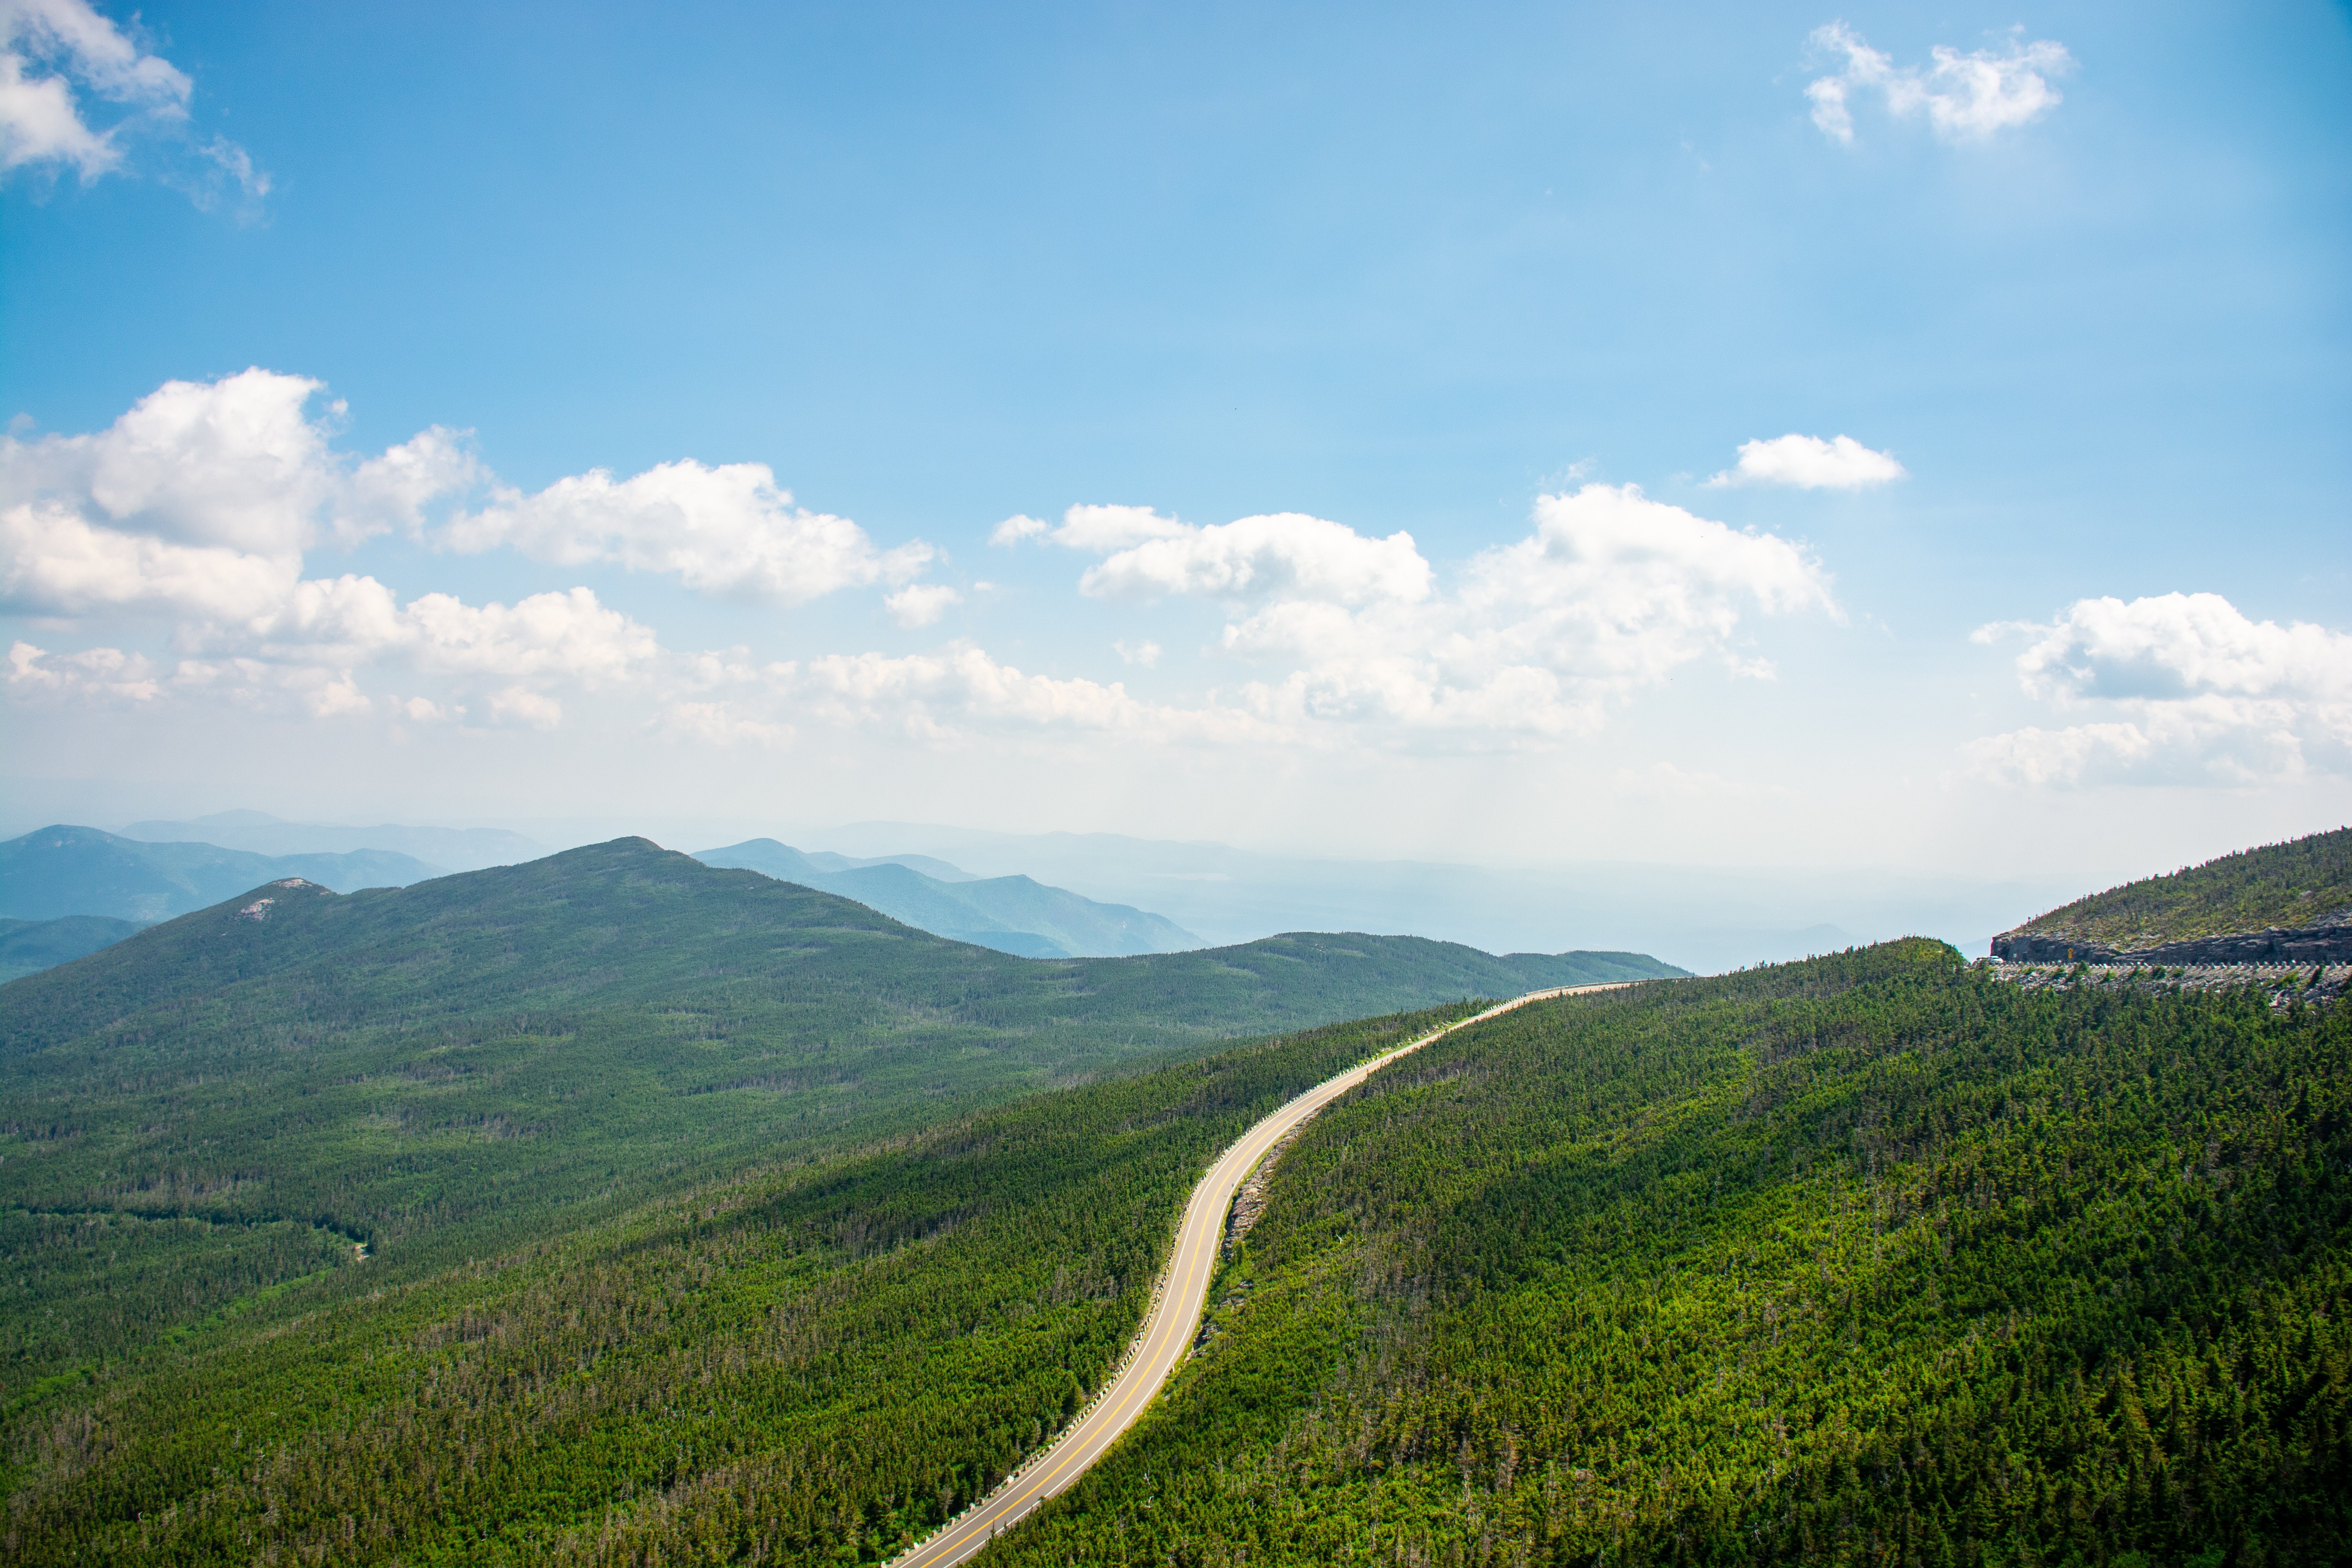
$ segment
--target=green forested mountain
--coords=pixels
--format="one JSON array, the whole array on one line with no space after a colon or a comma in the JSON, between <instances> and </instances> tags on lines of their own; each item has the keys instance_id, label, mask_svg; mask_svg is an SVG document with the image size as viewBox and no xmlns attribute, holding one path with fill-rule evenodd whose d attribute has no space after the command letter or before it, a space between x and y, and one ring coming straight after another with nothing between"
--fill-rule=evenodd
<instances>
[{"instance_id":1,"label":"green forested mountain","mask_svg":"<svg viewBox=\"0 0 2352 1568\"><path fill-rule=\"evenodd\" d=\"M2229 855L2164 876L2146 879L2079 900L2024 922L2019 931L2128 952L2174 942L2275 927L2305 927L2352 920L2352 826Z\"/></svg>"},{"instance_id":2,"label":"green forested mountain","mask_svg":"<svg viewBox=\"0 0 2352 1568\"><path fill-rule=\"evenodd\" d=\"M625 840L515 866L340 897L310 884L270 885L0 990L0 1400L200 1321L252 1294L368 1252L378 1283L553 1237L680 1186L916 1129L984 1103L1234 1037L1622 971L1573 958L1509 957L1410 939L1297 935L1213 952L1041 964L931 937L841 899Z\"/></svg>"},{"instance_id":3,"label":"green forested mountain","mask_svg":"<svg viewBox=\"0 0 2352 1568\"><path fill-rule=\"evenodd\" d=\"M1213 1152L1290 1094L1459 1010L1348 1025L994 1109L845 1158L772 1165L574 1233L394 1281L347 1262L270 1300L257 1289L145 1356L116 1358L16 1405L5 1549L31 1563L480 1563L857 1562L934 1522L988 1487L1075 1410L1114 1366L1141 1314L1176 1208ZM121 1221L83 1219L75 1235L100 1268Z\"/></svg>"},{"instance_id":4,"label":"green forested mountain","mask_svg":"<svg viewBox=\"0 0 2352 1568\"><path fill-rule=\"evenodd\" d=\"M441 869L400 853L369 849L345 853L268 856L197 842L148 843L80 826L57 825L0 843L0 916L38 921L71 916L95 916L147 923L197 910L269 880L297 876L339 890L404 886L438 876Z\"/></svg>"},{"instance_id":5,"label":"green forested mountain","mask_svg":"<svg viewBox=\"0 0 2352 1568\"><path fill-rule=\"evenodd\" d=\"M1100 903L1023 876L941 878L909 865L889 862L855 862L838 855L811 856L772 839L757 839L695 855L708 865L746 868L854 900L918 929L1023 956L1124 955L1198 949L1202 940L1161 917L1129 906Z\"/></svg>"},{"instance_id":6,"label":"green forested mountain","mask_svg":"<svg viewBox=\"0 0 2352 1568\"><path fill-rule=\"evenodd\" d=\"M79 958L136 933L142 927L136 922L100 916L69 916L40 921L0 918L0 983Z\"/></svg>"},{"instance_id":7,"label":"green forested mountain","mask_svg":"<svg viewBox=\"0 0 2352 1568\"><path fill-rule=\"evenodd\" d=\"M1007 1564L1160 1563L2192 1564L2314 1564L2343 1560L2352 1525L2352 1014L2270 1007L2256 994L2026 993L1965 967L1949 949L1916 941L1785 967L1523 1010L1436 1045L1319 1120L1276 1171L1266 1213L1213 1291L1216 1332L1135 1440L984 1560Z\"/></svg>"},{"instance_id":8,"label":"green forested mountain","mask_svg":"<svg viewBox=\"0 0 2352 1568\"><path fill-rule=\"evenodd\" d=\"M1918 941L1771 969L1541 1005L1449 1037L1324 1114L1276 1168L1269 1207L1216 1286L1207 1344L1130 1439L1073 1492L992 1546L983 1563L1849 1563L2277 1565L2336 1562L2352 1532L2352 1330L2344 1321L2352 1205L2352 1016L2225 994L2021 990ZM739 1173L565 1237L398 1279L348 1263L272 1300L251 1293L163 1349L111 1362L17 1416L9 1549L28 1563L835 1563L877 1560L978 1492L1066 1419L1109 1369L1137 1318L1181 1194L1213 1152L1280 1098L1434 1019L1345 1025L976 1112L865 1152Z\"/></svg>"}]
</instances>

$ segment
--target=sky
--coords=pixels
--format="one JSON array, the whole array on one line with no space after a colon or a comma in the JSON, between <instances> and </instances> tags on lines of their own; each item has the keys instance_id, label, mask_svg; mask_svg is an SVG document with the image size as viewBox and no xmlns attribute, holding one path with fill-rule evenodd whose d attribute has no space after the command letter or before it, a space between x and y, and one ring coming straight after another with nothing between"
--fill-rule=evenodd
<instances>
[{"instance_id":1,"label":"sky","mask_svg":"<svg viewBox=\"0 0 2352 1568\"><path fill-rule=\"evenodd\" d=\"M1598 861L2116 879L2352 820L2352 21L2342 4L1960 8L1791 5L149 5L0 0L1 827L261 809L300 819L585 824L684 842L883 820L1220 841L1281 855L1556 866Z\"/></svg>"}]
</instances>

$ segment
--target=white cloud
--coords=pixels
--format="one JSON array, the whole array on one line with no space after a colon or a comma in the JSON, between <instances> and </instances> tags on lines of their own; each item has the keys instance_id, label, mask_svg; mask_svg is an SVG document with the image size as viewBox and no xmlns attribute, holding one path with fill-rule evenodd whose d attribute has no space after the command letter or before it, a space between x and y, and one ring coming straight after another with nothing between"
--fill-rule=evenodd
<instances>
[{"instance_id":1,"label":"white cloud","mask_svg":"<svg viewBox=\"0 0 2352 1568\"><path fill-rule=\"evenodd\" d=\"M2048 40L2027 42L2013 34L2001 52L1980 50L1964 56L1949 46L1935 46L1929 68L1897 68L1889 55L1871 47L1842 21L1817 28L1808 40L1817 53L1844 58L1842 71L1814 79L1805 89L1815 125L1834 141L1850 145L1855 138L1851 101L1861 92L1882 93L1889 113L1899 120L1924 114L1939 138L1955 142L1984 139L2001 130L2028 123L2063 100L2048 79L2072 69L2075 61L2063 45Z\"/></svg>"},{"instance_id":2,"label":"white cloud","mask_svg":"<svg viewBox=\"0 0 2352 1568\"><path fill-rule=\"evenodd\" d=\"M37 615L77 616L112 609L185 616L206 622L241 622L273 615L299 580L305 550L330 540L348 545L396 527L417 525L424 505L478 481L479 470L458 434L436 426L373 458L357 459L331 451L328 426L305 413L320 384L255 368L212 383L168 382L101 432L26 440L0 437L0 607Z\"/></svg>"},{"instance_id":3,"label":"white cloud","mask_svg":"<svg viewBox=\"0 0 2352 1568\"><path fill-rule=\"evenodd\" d=\"M159 689L152 660L114 647L99 647L70 655L55 655L18 639L9 650L5 678L11 689L51 695L101 696L143 702L155 699Z\"/></svg>"},{"instance_id":4,"label":"white cloud","mask_svg":"<svg viewBox=\"0 0 2352 1568\"><path fill-rule=\"evenodd\" d=\"M709 466L688 459L663 464L620 482L604 468L561 479L534 495L503 488L484 511L455 516L436 537L451 549L472 552L506 545L541 560L572 565L598 563L677 574L686 586L714 597L792 605L848 586L909 580L933 557L932 548L919 542L879 552L862 528L846 519L798 508L764 463Z\"/></svg>"},{"instance_id":5,"label":"white cloud","mask_svg":"<svg viewBox=\"0 0 2352 1568\"><path fill-rule=\"evenodd\" d=\"M190 142L185 132L194 84L184 73L140 45L83 0L0 0L0 174L25 168L72 168L85 184L124 167L127 142L140 133L163 133L180 142L207 170L194 180L181 180L203 205L210 205L219 181L232 181L249 200L267 195L270 183L243 148L218 137L201 144ZM87 110L92 99L120 107L115 122L101 130L90 125Z\"/></svg>"},{"instance_id":6,"label":"white cloud","mask_svg":"<svg viewBox=\"0 0 2352 1568\"><path fill-rule=\"evenodd\" d=\"M1147 668L1156 667L1163 650L1158 643L1149 640L1143 640L1134 644L1120 640L1113 643L1114 650L1124 662L1138 665Z\"/></svg>"},{"instance_id":7,"label":"white cloud","mask_svg":"<svg viewBox=\"0 0 2352 1568\"><path fill-rule=\"evenodd\" d=\"M1141 509L1091 509L1139 514L1168 528L1159 536L1121 550L1083 574L1080 592L1099 598L1150 598L1173 595L1256 600L1294 597L1344 604L1420 601L1431 592L1431 572L1409 533L1400 531L1381 540L1368 539L1342 524L1295 512L1249 517L1226 524L1202 528L1161 520ZM1133 529L1093 528L1084 537L1108 539L1132 537Z\"/></svg>"},{"instance_id":8,"label":"white cloud","mask_svg":"<svg viewBox=\"0 0 2352 1568\"><path fill-rule=\"evenodd\" d=\"M1474 557L1457 593L1438 595L1431 568L1405 532L1372 540L1328 521L1285 513L1207 529L1160 519L1144 509L1119 509L1129 519L1155 519L1161 536L1120 549L1081 580L1095 595L1188 595L1224 600L1234 607L1222 641L1231 656L1289 668L1243 688L1241 708L1265 723L1296 733L1322 723L1370 724L1406 731L1557 735L1591 731L1613 705L1696 659L1714 658L1738 676L1769 677L1770 666L1737 645L1745 615L1836 611L1825 574L1796 546L1772 535L1741 531L1645 497L1637 487L1590 486L1539 500L1530 537Z\"/></svg>"},{"instance_id":9,"label":"white cloud","mask_svg":"<svg viewBox=\"0 0 2352 1568\"><path fill-rule=\"evenodd\" d=\"M1717 473L1706 482L1711 487L1769 483L1805 489L1857 489L1906 478L1907 472L1891 454L1874 450L1843 434L1825 441L1819 437L1792 433L1776 438L1749 440L1739 447L1737 468Z\"/></svg>"},{"instance_id":10,"label":"white cloud","mask_svg":"<svg viewBox=\"0 0 2352 1568\"><path fill-rule=\"evenodd\" d=\"M74 616L113 609L189 616L206 622L240 621L268 615L293 591L300 570L300 555L262 555L225 548L188 546L141 533L94 526L70 508L45 502L24 502L0 511L0 608L42 616Z\"/></svg>"},{"instance_id":11,"label":"white cloud","mask_svg":"<svg viewBox=\"0 0 2352 1568\"><path fill-rule=\"evenodd\" d=\"M791 689L817 713L836 722L885 722L926 736L940 736L955 725L975 721L1027 728L1097 730L1136 727L1149 716L1145 706L1129 696L1121 684L1032 675L996 661L979 648L964 647L932 654L892 658L874 653L821 658L797 668Z\"/></svg>"},{"instance_id":12,"label":"white cloud","mask_svg":"<svg viewBox=\"0 0 2352 1568\"><path fill-rule=\"evenodd\" d=\"M943 615L947 608L961 601L961 595L952 587L935 584L912 584L885 597L884 605L899 626L910 629L932 624Z\"/></svg>"},{"instance_id":13,"label":"white cloud","mask_svg":"<svg viewBox=\"0 0 2352 1568\"><path fill-rule=\"evenodd\" d=\"M463 435L436 426L371 458L336 451L331 438L341 403L311 416L320 383L255 368L212 383L168 382L99 433L0 440L0 610L55 620L162 621L184 658L171 674L106 665L134 658L106 647L69 656L31 652L8 683L18 696L84 697L139 688L145 696L209 693L249 705L295 702L319 715L367 710L354 671L398 669L455 685L445 710L544 727L562 717L552 689L646 682L666 666L655 633L580 587L478 606L436 592L405 602L373 575L305 576L307 552L396 531L481 548L509 540L539 553L676 571L693 587L792 601L847 583L904 579L930 556L928 545L880 552L853 522L794 509L764 467L668 464L620 484L601 472L562 481L529 499L507 489L483 513L434 528L431 509L488 480ZM928 624L961 597L952 587L918 585L887 601L903 625ZM408 696L383 708L421 722L445 706L436 696Z\"/></svg>"},{"instance_id":14,"label":"white cloud","mask_svg":"<svg viewBox=\"0 0 2352 1568\"><path fill-rule=\"evenodd\" d=\"M990 544L1004 548L1016 545L1024 540L1046 533L1052 526L1042 520L1022 514L1017 514L1001 521L991 535Z\"/></svg>"},{"instance_id":15,"label":"white cloud","mask_svg":"<svg viewBox=\"0 0 2352 1568\"><path fill-rule=\"evenodd\" d=\"M2025 693L2063 711L2087 709L2086 721L2056 731L2032 727L1973 742L1965 751L1974 772L2005 783L2066 785L2113 783L2240 784L2352 771L2352 637L2308 623L2254 622L2218 594L2172 594L2126 602L2112 597L2080 600L2049 623L2004 623L1979 628L1974 638L1981 644L2021 634L2032 639L2015 663Z\"/></svg>"},{"instance_id":16,"label":"white cloud","mask_svg":"<svg viewBox=\"0 0 2352 1568\"><path fill-rule=\"evenodd\" d=\"M998 523L989 542L995 546L1013 546L1030 539L1043 538L1066 547L1102 554L1153 540L1178 538L1200 531L1174 518L1163 517L1149 507L1110 504L1080 504L1068 507L1059 526L1019 513Z\"/></svg>"}]
</instances>

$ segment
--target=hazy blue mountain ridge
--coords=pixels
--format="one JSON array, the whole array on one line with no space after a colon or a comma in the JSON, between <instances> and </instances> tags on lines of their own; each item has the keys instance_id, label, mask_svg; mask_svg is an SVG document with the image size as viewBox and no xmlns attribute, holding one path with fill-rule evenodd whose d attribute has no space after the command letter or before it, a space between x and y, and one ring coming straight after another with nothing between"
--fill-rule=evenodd
<instances>
[{"instance_id":1,"label":"hazy blue mountain ridge","mask_svg":"<svg viewBox=\"0 0 2352 1568\"><path fill-rule=\"evenodd\" d=\"M197 842L146 843L81 826L56 825L0 843L0 916L38 921L88 914L147 924L202 909L267 882L297 877L345 893L366 888L404 886L444 875L442 868L406 855L381 850L269 856Z\"/></svg>"},{"instance_id":2,"label":"hazy blue mountain ridge","mask_svg":"<svg viewBox=\"0 0 2352 1568\"><path fill-rule=\"evenodd\" d=\"M539 859L551 852L550 847L519 833L499 828L461 828L390 824L358 826L290 822L258 811L234 810L184 821L150 820L132 823L120 831L122 837L150 843L199 842L269 856L349 854L365 850L388 851L454 872Z\"/></svg>"},{"instance_id":3,"label":"hazy blue mountain ridge","mask_svg":"<svg viewBox=\"0 0 2352 1568\"><path fill-rule=\"evenodd\" d=\"M920 856L858 859L830 853L811 854L764 837L695 855L707 865L749 869L854 900L911 926L950 938L1030 958L1105 957L1184 951L1208 946L1201 938L1160 916L1127 905L1098 902L1021 875L978 879L946 862Z\"/></svg>"}]
</instances>

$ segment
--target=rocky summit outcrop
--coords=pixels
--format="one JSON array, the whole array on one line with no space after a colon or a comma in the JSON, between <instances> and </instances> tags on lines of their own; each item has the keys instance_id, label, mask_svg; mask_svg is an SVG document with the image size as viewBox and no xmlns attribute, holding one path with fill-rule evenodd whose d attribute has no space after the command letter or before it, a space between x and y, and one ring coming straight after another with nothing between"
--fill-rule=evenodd
<instances>
[{"instance_id":1,"label":"rocky summit outcrop","mask_svg":"<svg viewBox=\"0 0 2352 1568\"><path fill-rule=\"evenodd\" d=\"M2210 935L2137 949L2119 949L2058 931L2019 929L1993 938L1991 956L2003 963L2122 964L2158 966L2313 963L2328 964L2352 963L2352 910L2346 910L2313 925Z\"/></svg>"}]
</instances>

